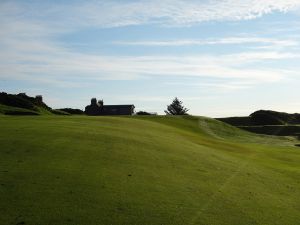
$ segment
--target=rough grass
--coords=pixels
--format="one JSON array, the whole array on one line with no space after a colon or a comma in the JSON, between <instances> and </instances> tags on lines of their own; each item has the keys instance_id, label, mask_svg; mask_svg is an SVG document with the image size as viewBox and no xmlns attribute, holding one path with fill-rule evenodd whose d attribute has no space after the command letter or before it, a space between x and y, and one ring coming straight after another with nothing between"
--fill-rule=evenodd
<instances>
[{"instance_id":1,"label":"rough grass","mask_svg":"<svg viewBox=\"0 0 300 225\"><path fill-rule=\"evenodd\" d=\"M0 224L30 224L73 225L88 224L153 225L161 224L165 225L214 224L282 224L288 225L300 224L300 147L294 147L295 140L287 138L269 137L251 134L215 120L199 117L156 117L151 116L133 117L87 117L83 116L65 117L46 116L34 117L20 117L0 116Z\"/></svg>"},{"instance_id":2,"label":"rough grass","mask_svg":"<svg viewBox=\"0 0 300 225\"><path fill-rule=\"evenodd\" d=\"M35 111L23 108L14 107L0 104L0 114L13 115L39 115L39 113Z\"/></svg>"},{"instance_id":3,"label":"rough grass","mask_svg":"<svg viewBox=\"0 0 300 225\"><path fill-rule=\"evenodd\" d=\"M39 106L35 106L34 109L36 110L31 110L29 109L16 107L0 104L0 116L1 114L8 115L54 115L52 114L59 115L70 115L70 114L64 111L55 109L48 110L45 108Z\"/></svg>"}]
</instances>

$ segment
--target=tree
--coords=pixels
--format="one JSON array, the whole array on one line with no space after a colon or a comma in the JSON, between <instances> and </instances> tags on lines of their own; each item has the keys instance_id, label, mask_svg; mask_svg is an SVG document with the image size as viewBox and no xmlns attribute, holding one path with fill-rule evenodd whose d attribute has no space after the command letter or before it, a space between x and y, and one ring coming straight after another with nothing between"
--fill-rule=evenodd
<instances>
[{"instance_id":1,"label":"tree","mask_svg":"<svg viewBox=\"0 0 300 225\"><path fill-rule=\"evenodd\" d=\"M180 101L176 96L175 98L171 104L167 106L167 110L165 110L165 113L168 115L189 115L186 113L190 110L186 108L185 108L182 103L182 101Z\"/></svg>"}]
</instances>

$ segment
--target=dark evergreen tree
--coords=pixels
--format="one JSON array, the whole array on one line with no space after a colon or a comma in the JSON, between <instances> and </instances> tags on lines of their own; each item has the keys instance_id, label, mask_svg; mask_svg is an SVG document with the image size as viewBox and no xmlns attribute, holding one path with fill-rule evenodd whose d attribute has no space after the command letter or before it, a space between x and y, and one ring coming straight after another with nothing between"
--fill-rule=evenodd
<instances>
[{"instance_id":1,"label":"dark evergreen tree","mask_svg":"<svg viewBox=\"0 0 300 225\"><path fill-rule=\"evenodd\" d=\"M167 106L167 110L165 110L165 113L168 115L189 115L186 113L190 110L186 108L185 108L182 103L182 101L180 101L176 96L175 98L171 104Z\"/></svg>"}]
</instances>

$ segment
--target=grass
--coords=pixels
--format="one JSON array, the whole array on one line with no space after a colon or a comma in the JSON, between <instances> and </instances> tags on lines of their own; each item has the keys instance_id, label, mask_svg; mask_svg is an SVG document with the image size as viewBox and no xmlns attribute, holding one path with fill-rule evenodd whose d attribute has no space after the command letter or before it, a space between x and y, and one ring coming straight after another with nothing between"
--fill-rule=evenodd
<instances>
[{"instance_id":1,"label":"grass","mask_svg":"<svg viewBox=\"0 0 300 225\"><path fill-rule=\"evenodd\" d=\"M69 115L71 114L64 111L55 109L48 110L44 108L39 106L35 106L34 110L28 110L30 109L16 107L0 104L0 116L1 114L8 115L54 115L52 114L59 115Z\"/></svg>"},{"instance_id":2,"label":"grass","mask_svg":"<svg viewBox=\"0 0 300 225\"><path fill-rule=\"evenodd\" d=\"M0 116L0 224L84 225L88 224L121 225L156 225L229 224L277 224L294 225L300 222L300 148L294 146L297 142L292 138L257 135L246 132L212 119L200 117L162 117L156 116L122 117L51 116L24 117Z\"/></svg>"},{"instance_id":3,"label":"grass","mask_svg":"<svg viewBox=\"0 0 300 225\"><path fill-rule=\"evenodd\" d=\"M14 107L0 104L0 116L1 114L14 115L39 115L39 113L35 111L23 108Z\"/></svg>"}]
</instances>

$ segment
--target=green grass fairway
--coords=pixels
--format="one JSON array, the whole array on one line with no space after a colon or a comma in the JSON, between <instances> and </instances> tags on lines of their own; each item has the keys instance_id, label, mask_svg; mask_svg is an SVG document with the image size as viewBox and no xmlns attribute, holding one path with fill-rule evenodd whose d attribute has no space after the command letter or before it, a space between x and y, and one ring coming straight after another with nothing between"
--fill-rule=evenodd
<instances>
[{"instance_id":1,"label":"green grass fairway","mask_svg":"<svg viewBox=\"0 0 300 225\"><path fill-rule=\"evenodd\" d=\"M300 224L300 147L293 147L297 143L293 138L260 136L243 131L215 120L199 117L162 117L158 116L124 117L49 116L2 116L0 118L0 225L7 225L183 225L203 224L208 225L236 224L293 225Z\"/></svg>"}]
</instances>

